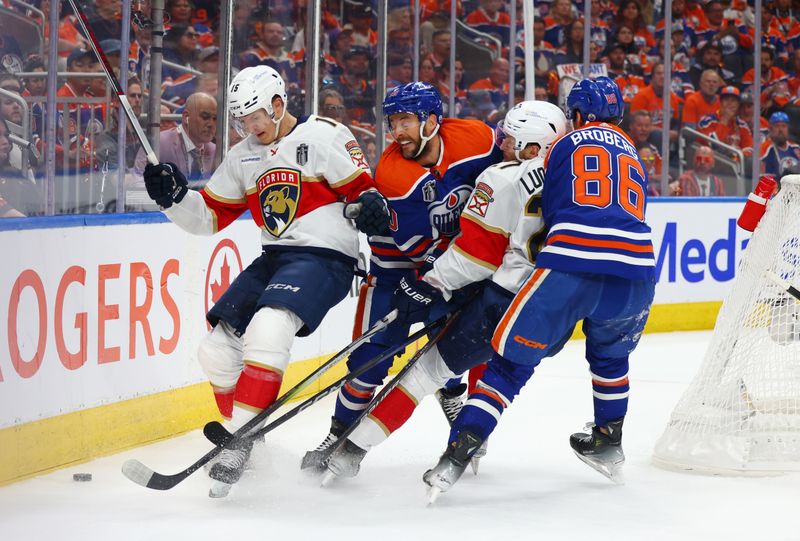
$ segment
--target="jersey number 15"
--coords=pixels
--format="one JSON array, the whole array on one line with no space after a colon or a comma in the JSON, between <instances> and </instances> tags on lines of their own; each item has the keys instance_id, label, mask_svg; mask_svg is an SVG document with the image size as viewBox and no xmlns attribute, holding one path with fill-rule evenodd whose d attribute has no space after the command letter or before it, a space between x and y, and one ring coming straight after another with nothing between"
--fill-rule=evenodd
<instances>
[{"instance_id":1,"label":"jersey number 15","mask_svg":"<svg viewBox=\"0 0 800 541\"><path fill-rule=\"evenodd\" d=\"M602 146L579 146L572 155L573 191L573 200L577 205L605 208L615 201L628 213L640 221L644 221L645 194L643 186L645 182L645 174L638 160L626 154L618 154L614 164L610 151ZM617 188L615 193L615 184L612 178L618 178Z\"/></svg>"}]
</instances>

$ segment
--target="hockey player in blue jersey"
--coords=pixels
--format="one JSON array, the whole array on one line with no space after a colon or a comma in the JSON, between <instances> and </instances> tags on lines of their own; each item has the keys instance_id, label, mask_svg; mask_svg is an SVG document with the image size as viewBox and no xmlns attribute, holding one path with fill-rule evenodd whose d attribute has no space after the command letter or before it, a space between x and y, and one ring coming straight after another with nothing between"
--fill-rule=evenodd
<instances>
[{"instance_id":1,"label":"hockey player in blue jersey","mask_svg":"<svg viewBox=\"0 0 800 541\"><path fill-rule=\"evenodd\" d=\"M654 295L654 261L650 230L645 221L647 177L630 137L616 126L622 117L624 104L618 86L607 78L579 81L567 97L567 113L576 129L555 143L546 158L542 211L549 233L536 262L537 269L518 293L497 328L491 341L496 353L453 424L446 450L437 465L423 475L433 498L458 480L476 449L490 435L505 408L510 404L543 358L556 354L568 339L576 323L582 319L594 398L594 422L590 433L573 433L569 444L580 459L615 482L622 482L622 427L628 403L628 357L637 344L644 327Z\"/></svg>"},{"instance_id":2,"label":"hockey player in blue jersey","mask_svg":"<svg viewBox=\"0 0 800 541\"><path fill-rule=\"evenodd\" d=\"M479 120L443 119L441 99L436 89L427 83L415 82L396 87L387 93L382 105L388 129L394 141L383 153L376 168L375 179L379 191L389 202L391 217L389 229L385 233L369 236L371 254L369 277L361 288L353 335L358 336L391 310L394 292L403 280L411 284L432 267L432 263L447 247L460 230L459 219L480 173L490 166L502 160L502 152L496 144L494 130ZM369 403L391 366L391 359L344 386L339 392L329 434L315 450L306 452L301 468L323 471L326 451ZM348 368L355 369L407 337L410 323L398 321L354 352L348 360ZM466 386L455 381L436 395L450 421L454 419L466 395ZM487 333L481 353L487 362L492 354ZM464 358L477 352L463 339L462 346Z\"/></svg>"}]
</instances>

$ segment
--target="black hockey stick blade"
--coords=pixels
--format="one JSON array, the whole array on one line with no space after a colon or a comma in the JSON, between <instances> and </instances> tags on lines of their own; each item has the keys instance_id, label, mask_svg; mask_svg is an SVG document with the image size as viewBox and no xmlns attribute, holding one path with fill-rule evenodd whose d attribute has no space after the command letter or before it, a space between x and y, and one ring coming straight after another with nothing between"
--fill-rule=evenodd
<instances>
[{"instance_id":1,"label":"black hockey stick blade","mask_svg":"<svg viewBox=\"0 0 800 541\"><path fill-rule=\"evenodd\" d=\"M166 475L156 472L136 459L127 460L122 467L122 473L131 481L144 487L156 490L168 490L174 487L214 458L224 447L215 447L200 459L189 467L177 473L170 475Z\"/></svg>"},{"instance_id":2,"label":"black hockey stick blade","mask_svg":"<svg viewBox=\"0 0 800 541\"><path fill-rule=\"evenodd\" d=\"M785 280L769 269L766 273L767 277L771 279L774 283L780 287L800 302L800 291Z\"/></svg>"},{"instance_id":3,"label":"black hockey stick blade","mask_svg":"<svg viewBox=\"0 0 800 541\"><path fill-rule=\"evenodd\" d=\"M235 436L228 433L229 437L189 467L175 474L167 475L156 472L134 458L123 463L122 472L127 478L141 486L157 490L169 490L210 461L220 453ZM307 386L326 370L339 362L354 349L371 338L397 318L397 311L393 310L356 340L347 346L297 384L274 403L238 430L236 436L245 436L257 425ZM220 426L208 429L216 433L220 429L227 433L223 426L215 421ZM223 441L224 437L214 438Z\"/></svg>"},{"instance_id":4,"label":"black hockey stick blade","mask_svg":"<svg viewBox=\"0 0 800 541\"><path fill-rule=\"evenodd\" d=\"M204 429L204 434L213 444L227 446L232 439L255 439L271 431L330 394L336 391L350 381L359 377L375 366L389 359L436 328L447 323L452 317L444 316L429 324L410 335L403 341L393 346L355 370L329 385L270 423L256 431L248 433L242 429L238 430L236 434L232 434L218 421L209 421Z\"/></svg>"}]
</instances>

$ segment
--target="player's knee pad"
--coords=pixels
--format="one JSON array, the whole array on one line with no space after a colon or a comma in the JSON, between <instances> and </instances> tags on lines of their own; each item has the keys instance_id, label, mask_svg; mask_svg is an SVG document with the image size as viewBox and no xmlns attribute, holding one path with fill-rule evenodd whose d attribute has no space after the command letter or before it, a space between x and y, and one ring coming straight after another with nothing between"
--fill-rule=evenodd
<instances>
[{"instance_id":1,"label":"player's knee pad","mask_svg":"<svg viewBox=\"0 0 800 541\"><path fill-rule=\"evenodd\" d=\"M456 376L445 364L435 347L426 353L409 372L401 383L408 393L412 395L417 402L421 401L427 395L432 394L444 385L449 380Z\"/></svg>"},{"instance_id":2,"label":"player's knee pad","mask_svg":"<svg viewBox=\"0 0 800 541\"><path fill-rule=\"evenodd\" d=\"M243 367L242 358L242 346L241 341L235 334L232 328L225 321L220 321L201 341L197 352L198 361L212 385L221 388L229 388L235 386Z\"/></svg>"},{"instance_id":3,"label":"player's knee pad","mask_svg":"<svg viewBox=\"0 0 800 541\"><path fill-rule=\"evenodd\" d=\"M286 309L267 306L258 310L250 322L243 336L243 361L250 361L273 369L282 374L288 365L290 357L290 350L296 333L303 325L302 320L294 313Z\"/></svg>"}]
</instances>

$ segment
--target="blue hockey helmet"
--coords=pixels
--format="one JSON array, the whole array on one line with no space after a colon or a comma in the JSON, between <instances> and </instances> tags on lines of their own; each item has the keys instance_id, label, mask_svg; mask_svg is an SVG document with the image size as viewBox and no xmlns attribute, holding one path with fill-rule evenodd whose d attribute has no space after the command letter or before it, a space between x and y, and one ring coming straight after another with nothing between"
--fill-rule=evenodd
<instances>
[{"instance_id":1,"label":"blue hockey helmet","mask_svg":"<svg viewBox=\"0 0 800 541\"><path fill-rule=\"evenodd\" d=\"M417 115L421 123L425 122L431 113L435 115L438 123L442 123L443 113L442 100L436 88L425 82L412 82L400 85L388 91L383 102L383 112L386 119L395 114L402 113L412 113Z\"/></svg>"},{"instance_id":2,"label":"blue hockey helmet","mask_svg":"<svg viewBox=\"0 0 800 541\"><path fill-rule=\"evenodd\" d=\"M595 79L595 83L604 95L607 109L604 120L612 122L617 124L622 121L624 114L625 103L619 86L610 78L605 76L600 76Z\"/></svg>"},{"instance_id":3,"label":"blue hockey helmet","mask_svg":"<svg viewBox=\"0 0 800 541\"><path fill-rule=\"evenodd\" d=\"M579 111L585 121L610 121L616 123L622 119L624 107L622 96L618 86L610 79L606 77L598 77L597 80L583 79L575 84L567 97L566 104L566 116L570 119L575 119L575 112Z\"/></svg>"}]
</instances>

